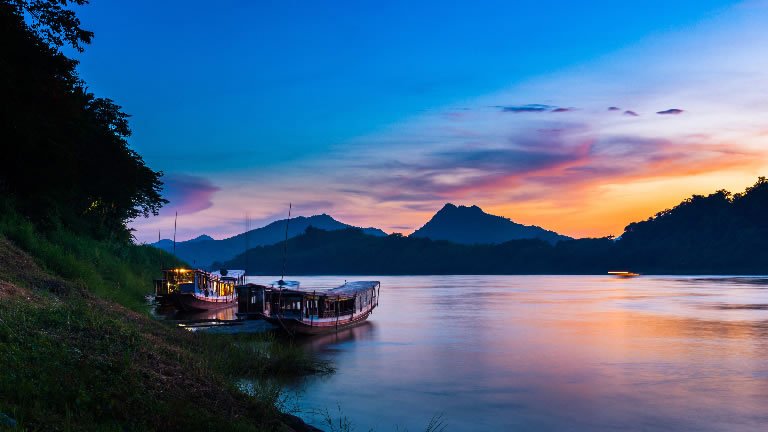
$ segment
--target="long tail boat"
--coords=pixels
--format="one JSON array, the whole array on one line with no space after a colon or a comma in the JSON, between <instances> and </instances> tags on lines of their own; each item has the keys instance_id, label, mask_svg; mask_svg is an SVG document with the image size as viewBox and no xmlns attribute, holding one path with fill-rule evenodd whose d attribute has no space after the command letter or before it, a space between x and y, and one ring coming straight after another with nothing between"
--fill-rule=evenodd
<instances>
[{"instance_id":1,"label":"long tail boat","mask_svg":"<svg viewBox=\"0 0 768 432\"><path fill-rule=\"evenodd\" d=\"M161 305L172 305L181 311L194 312L212 310L232 306L236 301L236 293L235 286L242 285L245 280L245 272L241 270L226 270L211 273L198 269L189 269L177 268L163 270L163 278L155 281L156 298Z\"/></svg>"},{"instance_id":2,"label":"long tail boat","mask_svg":"<svg viewBox=\"0 0 768 432\"><path fill-rule=\"evenodd\" d=\"M611 275L621 278L630 278L640 276L640 274L638 273L627 271L609 271L608 274Z\"/></svg>"},{"instance_id":3,"label":"long tail boat","mask_svg":"<svg viewBox=\"0 0 768 432\"><path fill-rule=\"evenodd\" d=\"M282 328L290 334L319 334L335 332L355 326L365 321L377 306L380 290L380 281L365 281L347 282L336 288L325 290L314 290L300 289L297 282L278 281L269 286L250 284L238 287L238 308L237 317L242 318L261 318Z\"/></svg>"}]
</instances>

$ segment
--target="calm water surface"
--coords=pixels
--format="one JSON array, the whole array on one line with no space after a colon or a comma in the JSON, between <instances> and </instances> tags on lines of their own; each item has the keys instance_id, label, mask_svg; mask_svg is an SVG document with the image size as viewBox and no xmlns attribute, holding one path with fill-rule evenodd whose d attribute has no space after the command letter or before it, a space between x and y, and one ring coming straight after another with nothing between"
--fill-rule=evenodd
<instances>
[{"instance_id":1,"label":"calm water surface","mask_svg":"<svg viewBox=\"0 0 768 432\"><path fill-rule=\"evenodd\" d=\"M422 276L416 277L359 277L382 280L380 304L366 325L335 335L306 339L301 343L338 367L334 375L311 378L293 387L305 420L322 427L322 418L311 411L326 410L337 415L339 406L358 431L423 430L431 417L441 413L449 431L506 430L745 430L768 430L768 278L643 277L625 280L594 276ZM335 277L301 277L302 286L334 286L343 281Z\"/></svg>"}]
</instances>

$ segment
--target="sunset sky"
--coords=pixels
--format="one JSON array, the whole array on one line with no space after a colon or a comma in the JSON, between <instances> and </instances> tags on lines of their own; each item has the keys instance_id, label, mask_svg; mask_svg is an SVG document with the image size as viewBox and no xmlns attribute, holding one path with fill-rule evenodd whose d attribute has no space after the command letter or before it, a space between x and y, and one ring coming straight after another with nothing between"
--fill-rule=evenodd
<instances>
[{"instance_id":1,"label":"sunset sky","mask_svg":"<svg viewBox=\"0 0 768 432\"><path fill-rule=\"evenodd\" d=\"M139 242L172 236L174 212L179 211L179 240L205 233L219 239L243 231L246 211L257 227L286 216L289 201L299 215L327 213L344 222L408 234L422 225L445 203L477 205L493 213L576 237L618 235L629 222L645 219L695 193L709 193L722 188L740 192L768 170L768 1L648 1L637 4L611 1L469 2L303 2L281 1L160 2L96 1L79 12L85 27L96 32L95 41L79 58L81 75L97 95L112 98L132 115L132 145L152 168L164 171L168 204L158 217L133 222Z\"/></svg>"}]
</instances>

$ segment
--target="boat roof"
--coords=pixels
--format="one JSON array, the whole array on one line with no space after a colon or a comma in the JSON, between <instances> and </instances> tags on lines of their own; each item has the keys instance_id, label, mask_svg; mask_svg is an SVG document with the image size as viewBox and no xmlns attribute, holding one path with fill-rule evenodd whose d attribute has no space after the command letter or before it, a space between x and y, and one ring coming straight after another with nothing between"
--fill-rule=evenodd
<instances>
[{"instance_id":1,"label":"boat roof","mask_svg":"<svg viewBox=\"0 0 768 432\"><path fill-rule=\"evenodd\" d=\"M334 295L349 296L372 289L380 285L380 281L354 281L350 282L345 282L342 286L337 287L323 292L329 295Z\"/></svg>"},{"instance_id":2,"label":"boat roof","mask_svg":"<svg viewBox=\"0 0 768 432\"><path fill-rule=\"evenodd\" d=\"M161 270L166 278L169 274L173 274L177 275L190 273L201 274L205 274L210 275L209 272L201 269L193 268L167 268Z\"/></svg>"},{"instance_id":3,"label":"boat roof","mask_svg":"<svg viewBox=\"0 0 768 432\"><path fill-rule=\"evenodd\" d=\"M222 276L221 271L217 271L211 272L211 275L216 277L223 278L236 278L234 279L240 278L240 277L245 275L245 270L228 270L230 269L226 270L227 274Z\"/></svg>"},{"instance_id":4,"label":"boat roof","mask_svg":"<svg viewBox=\"0 0 768 432\"><path fill-rule=\"evenodd\" d=\"M380 281L353 281L351 282L346 282L342 285L331 289L318 289L318 290L307 288L299 289L298 285L292 286L287 284L283 285L282 292L286 294L312 295L323 296L352 297L358 293L367 291L380 285ZM271 287L280 289L276 284ZM293 281L284 281L288 283Z\"/></svg>"}]
</instances>

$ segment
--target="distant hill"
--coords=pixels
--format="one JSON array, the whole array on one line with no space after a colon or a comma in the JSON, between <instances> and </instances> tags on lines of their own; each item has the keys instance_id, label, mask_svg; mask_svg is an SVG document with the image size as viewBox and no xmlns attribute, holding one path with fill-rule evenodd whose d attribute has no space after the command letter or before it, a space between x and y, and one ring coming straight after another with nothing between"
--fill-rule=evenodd
<instances>
[{"instance_id":1,"label":"distant hill","mask_svg":"<svg viewBox=\"0 0 768 432\"><path fill-rule=\"evenodd\" d=\"M768 274L768 180L761 176L756 183L741 193L732 194L724 189L708 195L694 195L673 208L662 211L645 221L632 223L627 226L618 243L620 252L626 261L632 261L637 268L677 272L681 269L697 274L707 273Z\"/></svg>"},{"instance_id":2,"label":"distant hill","mask_svg":"<svg viewBox=\"0 0 768 432\"><path fill-rule=\"evenodd\" d=\"M215 240L207 235L202 235L190 240L176 243L176 256L194 266L208 269L216 261L222 262L229 260L246 250L246 232L223 240ZM338 221L326 214L307 217L300 216L290 219L288 234L289 238L302 234L310 226L327 231L332 231L351 228L357 228ZM248 247L277 244L285 239L286 220L282 219L271 223L264 227L249 231L247 237ZM173 241L164 239L151 245L169 252L173 252ZM363 233L373 236L387 236L385 232L376 228L362 228Z\"/></svg>"},{"instance_id":3,"label":"distant hill","mask_svg":"<svg viewBox=\"0 0 768 432\"><path fill-rule=\"evenodd\" d=\"M439 211L424 226L412 233L410 237L427 238L434 240L445 240L462 244L500 244L511 240L528 239L539 239L551 244L571 238L536 226L528 226L516 223L504 217L488 214L476 206L458 206L448 203Z\"/></svg>"},{"instance_id":4,"label":"distant hill","mask_svg":"<svg viewBox=\"0 0 768 432\"><path fill-rule=\"evenodd\" d=\"M374 237L354 229L326 231L309 227L305 234L292 238L288 243L287 275L325 274L348 275L426 274L484 274L545 273L556 270L551 263L564 262L551 260L553 248L550 244L538 239L514 240L501 245L470 245L405 236L394 234L384 237ZM220 265L227 268L244 268L248 263L247 272L253 275L263 275L280 274L283 263L283 250L281 244L251 248L246 255L242 253L232 260Z\"/></svg>"},{"instance_id":5,"label":"distant hill","mask_svg":"<svg viewBox=\"0 0 768 432\"><path fill-rule=\"evenodd\" d=\"M610 270L629 270L647 274L741 274L768 275L768 180L761 177L756 184L737 194L721 190L707 196L695 195L673 208L662 211L645 221L628 224L620 238L568 239L553 243L538 239L519 239L497 244L463 244L414 236L405 237L398 234L375 237L354 229L327 231L312 228L289 241L287 271L289 275L314 274L356 275L392 274L604 274ZM278 245L251 248L246 257L243 253L222 266L241 269L247 261L249 274L279 274L282 268L283 249ZM456 211L456 206L446 206L449 214ZM466 211L477 213L483 211L465 207Z\"/></svg>"},{"instance_id":6,"label":"distant hill","mask_svg":"<svg viewBox=\"0 0 768 432\"><path fill-rule=\"evenodd\" d=\"M203 241L207 241L214 240L213 238L207 235L204 234L197 237L187 241L187 242L191 243Z\"/></svg>"}]
</instances>

